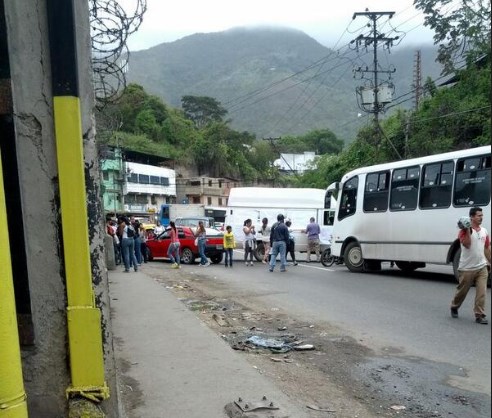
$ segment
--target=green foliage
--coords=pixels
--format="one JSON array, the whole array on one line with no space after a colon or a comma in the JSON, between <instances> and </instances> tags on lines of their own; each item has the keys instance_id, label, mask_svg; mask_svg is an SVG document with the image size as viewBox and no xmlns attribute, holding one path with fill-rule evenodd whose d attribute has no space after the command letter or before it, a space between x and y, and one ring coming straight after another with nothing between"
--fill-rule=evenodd
<instances>
[{"instance_id":1,"label":"green foliage","mask_svg":"<svg viewBox=\"0 0 492 418\"><path fill-rule=\"evenodd\" d=\"M282 138L276 142L276 150L280 153L302 153L306 151L314 151L317 155L326 154L335 154L340 153L344 145L343 140L338 139L332 131L328 129L317 129L300 136L287 136Z\"/></svg>"},{"instance_id":2,"label":"green foliage","mask_svg":"<svg viewBox=\"0 0 492 418\"><path fill-rule=\"evenodd\" d=\"M417 156L443 152L451 150L468 148L480 145L490 144L490 94L491 88L490 57L484 64L479 66L473 65L457 74L458 82L453 86L439 89L432 97L424 102L418 111L414 112L410 121L410 143L409 156Z\"/></svg>"},{"instance_id":3,"label":"green foliage","mask_svg":"<svg viewBox=\"0 0 492 418\"><path fill-rule=\"evenodd\" d=\"M113 146L119 146L131 150L147 154L155 155L166 158L174 158L178 155L176 151L172 146L168 145L157 144L145 135L139 135L122 131L118 132L114 132L107 140L105 144Z\"/></svg>"},{"instance_id":4,"label":"green foliage","mask_svg":"<svg viewBox=\"0 0 492 418\"><path fill-rule=\"evenodd\" d=\"M438 60L444 67L443 73L450 74L456 69L456 63L464 56L470 64L483 54L490 54L491 42L491 0L472 1L438 0L414 0L415 7L420 10L426 15L424 24L435 31L434 42L439 45Z\"/></svg>"},{"instance_id":5,"label":"green foliage","mask_svg":"<svg viewBox=\"0 0 492 418\"><path fill-rule=\"evenodd\" d=\"M144 109L138 113L135 119L135 125L134 129L136 133L145 134L152 138L156 138L158 131L158 126L155 118L153 112L149 109Z\"/></svg>"},{"instance_id":6,"label":"green foliage","mask_svg":"<svg viewBox=\"0 0 492 418\"><path fill-rule=\"evenodd\" d=\"M221 122L227 113L227 112L217 100L213 98L205 96L183 96L181 102L185 117L193 121L198 130L199 129L203 128L208 124L214 122Z\"/></svg>"}]
</instances>

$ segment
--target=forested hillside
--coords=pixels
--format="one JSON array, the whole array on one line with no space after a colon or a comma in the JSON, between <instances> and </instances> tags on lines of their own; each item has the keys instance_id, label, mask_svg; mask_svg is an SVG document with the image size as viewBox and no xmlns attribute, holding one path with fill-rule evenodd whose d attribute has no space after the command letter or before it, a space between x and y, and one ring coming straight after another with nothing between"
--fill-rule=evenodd
<instances>
[{"instance_id":1,"label":"forested hillside","mask_svg":"<svg viewBox=\"0 0 492 418\"><path fill-rule=\"evenodd\" d=\"M237 29L223 32L192 35L171 43L165 43L146 50L131 53L127 77L129 82L136 82L171 106L180 107L182 97L186 95L213 97L219 101L228 112L231 127L239 131L248 131L258 138L305 134L314 129L329 129L346 142L352 141L357 131L364 123L364 118L358 118L359 110L354 89L363 82L354 78L352 70L358 66L372 66L372 51L354 51L346 47L336 51L326 48L301 31L289 29ZM402 106L408 107L413 104L409 92L413 90L414 76L415 49L401 44L390 51L381 50L379 60L382 69L395 68L392 78L395 88L395 98L405 95L407 99ZM421 49L423 80L427 77L436 78L440 74L441 66L435 63L436 47L424 45Z\"/></svg>"},{"instance_id":2,"label":"forested hillside","mask_svg":"<svg viewBox=\"0 0 492 418\"><path fill-rule=\"evenodd\" d=\"M169 158L194 169L197 173L238 178L246 183L260 181L303 187L323 188L351 169L372 164L490 144L491 78L490 0L480 4L462 3L454 12L441 15L436 0L416 0L416 4L428 17L428 25L436 31L436 42L439 52L438 59L447 76L437 83L427 76L426 50L422 49L422 99L417 109L413 105L413 54L395 51L384 64L393 64L397 70L394 74L396 89L393 109L375 120L368 117L357 118L358 110L353 92L358 82L351 79L351 70L355 62L363 66L363 58L355 60L347 55L342 59L301 32L291 31L252 31L239 30L207 35L196 35L132 55L129 79L139 79L144 86L130 83L118 100L105 106L97 115L98 137L101 144L110 144ZM284 176L271 164L283 152L299 153L312 150L318 156L311 169L302 175ZM265 136L281 136L277 140L263 141ZM451 81L445 86L440 85L445 80Z\"/></svg>"}]
</instances>

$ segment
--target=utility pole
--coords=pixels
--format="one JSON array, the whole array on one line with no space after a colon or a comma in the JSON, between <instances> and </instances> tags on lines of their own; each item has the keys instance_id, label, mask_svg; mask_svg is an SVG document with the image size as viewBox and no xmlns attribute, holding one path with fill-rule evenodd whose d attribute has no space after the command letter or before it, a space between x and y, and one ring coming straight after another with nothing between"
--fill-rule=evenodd
<instances>
[{"instance_id":1,"label":"utility pole","mask_svg":"<svg viewBox=\"0 0 492 418\"><path fill-rule=\"evenodd\" d=\"M413 85L415 93L415 110L418 110L422 95L422 81L421 58L421 51L417 49L415 57L414 78L414 85Z\"/></svg>"},{"instance_id":2,"label":"utility pole","mask_svg":"<svg viewBox=\"0 0 492 418\"><path fill-rule=\"evenodd\" d=\"M392 73L396 71L395 69L391 70L385 70L379 69L377 49L380 44L384 44L389 49L398 37L387 37L378 31L377 27L378 19L384 16L392 17L395 12L371 12L367 11L354 13L353 19L362 16L367 17L370 21L369 27L371 28L371 32L368 36L360 35L350 43L355 43L357 50L361 45L369 48L372 44L373 52L373 69L358 67L353 72L368 73L373 73L372 85L359 87L356 89L359 101L359 106L363 111L374 114L374 119L375 127L379 129L379 113L383 111L385 105L392 101L393 85L386 82L381 84L378 75L382 73Z\"/></svg>"}]
</instances>

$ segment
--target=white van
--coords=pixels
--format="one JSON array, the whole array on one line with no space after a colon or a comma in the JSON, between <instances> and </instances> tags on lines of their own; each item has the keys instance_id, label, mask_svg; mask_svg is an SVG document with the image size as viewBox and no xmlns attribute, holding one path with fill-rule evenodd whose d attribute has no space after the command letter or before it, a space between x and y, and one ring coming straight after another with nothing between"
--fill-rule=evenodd
<instances>
[{"instance_id":1,"label":"white van","mask_svg":"<svg viewBox=\"0 0 492 418\"><path fill-rule=\"evenodd\" d=\"M230 225L235 236L237 248L242 248L244 239L242 228L246 219L251 219L257 232L256 238L257 244L254 257L259 261L263 259L264 249L260 232L263 218L267 217L269 228L276 222L278 214L283 214L286 220L290 219L296 244L296 252L307 252L307 235L301 232L308 225L310 218L314 217L321 229L320 240L321 244L329 245L336 204L334 197L323 189L305 188L278 188L242 187L231 189L229 197L225 220L225 226Z\"/></svg>"}]
</instances>

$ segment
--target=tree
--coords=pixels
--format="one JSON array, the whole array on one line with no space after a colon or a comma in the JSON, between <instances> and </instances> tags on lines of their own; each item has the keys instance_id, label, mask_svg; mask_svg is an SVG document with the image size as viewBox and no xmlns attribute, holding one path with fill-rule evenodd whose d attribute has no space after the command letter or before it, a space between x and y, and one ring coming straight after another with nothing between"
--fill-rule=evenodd
<instances>
[{"instance_id":1,"label":"tree","mask_svg":"<svg viewBox=\"0 0 492 418\"><path fill-rule=\"evenodd\" d=\"M135 133L142 133L147 135L151 138L155 138L158 128L156 120L153 113L150 109L144 109L138 113L135 119Z\"/></svg>"},{"instance_id":2,"label":"tree","mask_svg":"<svg viewBox=\"0 0 492 418\"><path fill-rule=\"evenodd\" d=\"M337 154L341 152L344 144L342 140L338 139L332 131L328 129L320 129L311 131L305 135L300 137L300 140L304 142L308 146L318 155L327 154Z\"/></svg>"},{"instance_id":3,"label":"tree","mask_svg":"<svg viewBox=\"0 0 492 418\"><path fill-rule=\"evenodd\" d=\"M216 99L205 96L188 96L183 96L181 101L185 116L194 122L197 129L201 129L211 122L222 122L224 117L227 113L227 111Z\"/></svg>"},{"instance_id":4,"label":"tree","mask_svg":"<svg viewBox=\"0 0 492 418\"><path fill-rule=\"evenodd\" d=\"M443 64L443 74L451 74L456 69L456 61L463 56L470 62L474 61L483 54L490 54L491 46L491 0L474 1L470 0L462 0L458 2L454 0L414 0L414 5L426 15L424 24L435 31L434 42L439 45L437 61ZM455 3L459 6L454 7Z\"/></svg>"}]
</instances>

